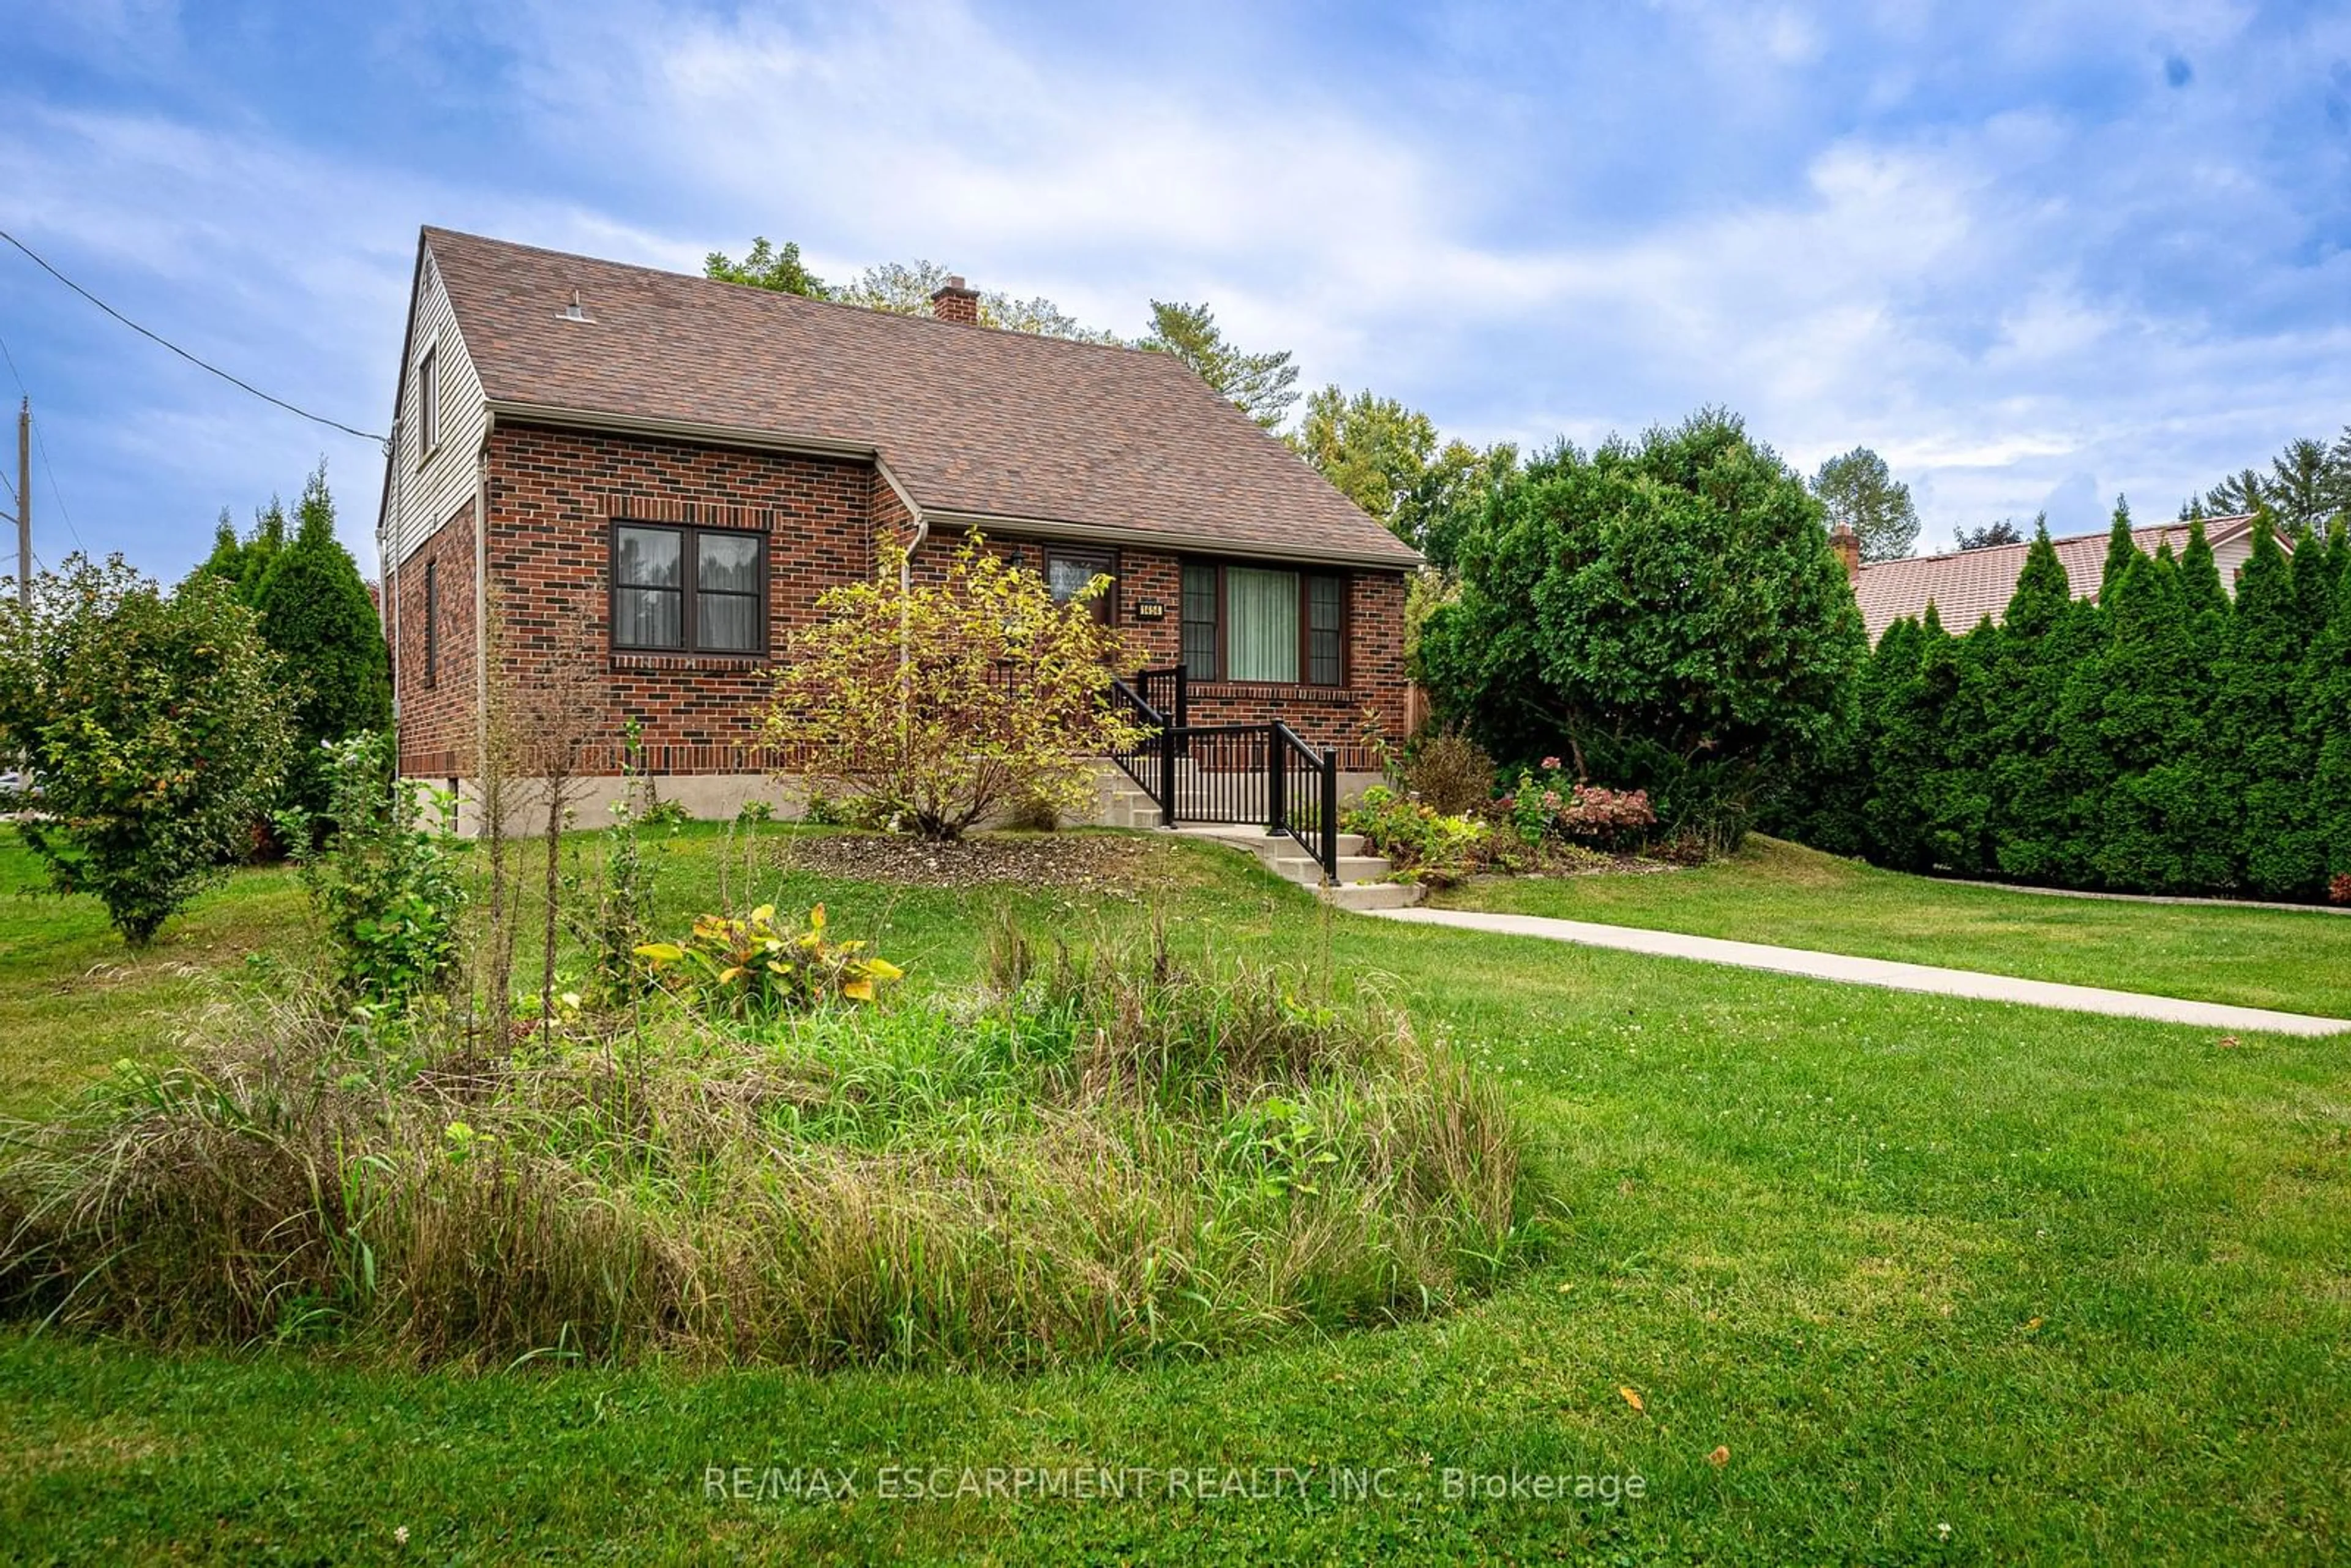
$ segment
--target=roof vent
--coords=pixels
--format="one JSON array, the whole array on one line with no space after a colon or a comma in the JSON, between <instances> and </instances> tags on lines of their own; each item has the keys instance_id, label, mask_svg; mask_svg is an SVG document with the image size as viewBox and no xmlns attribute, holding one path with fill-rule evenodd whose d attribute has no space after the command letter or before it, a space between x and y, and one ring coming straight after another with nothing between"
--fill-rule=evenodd
<instances>
[{"instance_id":1,"label":"roof vent","mask_svg":"<svg viewBox=\"0 0 2351 1568\"><path fill-rule=\"evenodd\" d=\"M575 287L569 303L561 313L561 319L569 321L588 322L593 320L583 308L579 289Z\"/></svg>"}]
</instances>

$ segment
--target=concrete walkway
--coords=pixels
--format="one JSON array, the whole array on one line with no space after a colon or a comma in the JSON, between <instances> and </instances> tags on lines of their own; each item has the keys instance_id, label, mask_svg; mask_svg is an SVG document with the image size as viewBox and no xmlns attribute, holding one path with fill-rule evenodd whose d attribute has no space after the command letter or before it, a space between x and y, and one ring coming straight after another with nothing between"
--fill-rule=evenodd
<instances>
[{"instance_id":1,"label":"concrete walkway","mask_svg":"<svg viewBox=\"0 0 2351 1568\"><path fill-rule=\"evenodd\" d=\"M1730 965L1833 981L2183 1024L2231 1032L2260 1032L2314 1036L2351 1031L2348 1020L2006 977L1976 972L1615 925L1526 915L1430 908L1401 908L1368 912L1383 918L1415 924L1542 938L1670 957Z\"/></svg>"}]
</instances>

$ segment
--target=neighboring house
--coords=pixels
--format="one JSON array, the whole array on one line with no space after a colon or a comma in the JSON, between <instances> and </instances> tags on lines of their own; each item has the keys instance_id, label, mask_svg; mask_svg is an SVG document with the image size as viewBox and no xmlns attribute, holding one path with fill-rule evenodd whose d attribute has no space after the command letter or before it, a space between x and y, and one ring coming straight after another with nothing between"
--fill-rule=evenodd
<instances>
[{"instance_id":1,"label":"neighboring house","mask_svg":"<svg viewBox=\"0 0 2351 1568\"><path fill-rule=\"evenodd\" d=\"M2031 545L2024 543L1860 565L1855 572L1855 589L1872 643L1898 618L1921 617L1931 601L1944 627L1962 634L1986 617L2001 620L2013 593ZM2112 530L2053 540L2074 598L2097 596ZM2237 577L2252 551L2253 517L2248 515L2203 520L2223 584L2233 594ZM2176 557L2187 546L2189 524L2170 522L2132 530L2138 548L2151 556L2167 541ZM2281 538L2280 544L2290 551L2290 542Z\"/></svg>"},{"instance_id":2,"label":"neighboring house","mask_svg":"<svg viewBox=\"0 0 2351 1568\"><path fill-rule=\"evenodd\" d=\"M731 810L779 761L757 745L769 669L824 589L872 575L884 538L913 547L914 571L936 574L974 528L1068 595L1101 572L1113 579L1101 612L1126 632L1141 664L1186 665L1194 723L1283 720L1314 744L1359 751L1368 720L1401 740L1405 719L1402 605L1416 554L1169 355L993 330L976 324L977 295L956 279L935 297L937 319L904 317L429 228L421 233L380 533L403 775L467 784L476 770L479 716L491 677L529 685L554 662L591 670L613 726L636 718L664 795L703 810ZM486 596L496 606L495 635L475 611ZM590 766L611 772L617 754L604 747Z\"/></svg>"}]
</instances>

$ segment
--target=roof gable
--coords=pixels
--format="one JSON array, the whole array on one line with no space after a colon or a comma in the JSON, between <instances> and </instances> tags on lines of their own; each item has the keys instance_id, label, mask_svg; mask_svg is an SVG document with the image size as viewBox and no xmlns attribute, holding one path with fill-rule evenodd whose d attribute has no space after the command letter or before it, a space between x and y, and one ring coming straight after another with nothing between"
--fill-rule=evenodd
<instances>
[{"instance_id":1,"label":"roof gable","mask_svg":"<svg viewBox=\"0 0 2351 1568\"><path fill-rule=\"evenodd\" d=\"M885 313L430 228L423 235L491 404L684 430L756 434L779 442L875 453L921 508L961 518L1025 520L1224 550L1408 568L1417 555L1171 356ZM565 319L576 289L586 320Z\"/></svg>"}]
</instances>

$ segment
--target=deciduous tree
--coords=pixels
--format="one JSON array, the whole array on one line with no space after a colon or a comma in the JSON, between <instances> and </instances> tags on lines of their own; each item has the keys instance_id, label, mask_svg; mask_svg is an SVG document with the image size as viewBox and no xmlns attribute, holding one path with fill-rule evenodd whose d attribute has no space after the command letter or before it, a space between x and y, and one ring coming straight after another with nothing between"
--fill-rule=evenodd
<instances>
[{"instance_id":1,"label":"deciduous tree","mask_svg":"<svg viewBox=\"0 0 2351 1568\"><path fill-rule=\"evenodd\" d=\"M1813 479L1813 487L1825 509L1831 525L1849 527L1858 538L1864 562L1877 562L1908 556L1919 533L1919 521L1907 485L1895 481L1884 458L1867 447L1860 447L1823 463Z\"/></svg>"},{"instance_id":2,"label":"deciduous tree","mask_svg":"<svg viewBox=\"0 0 2351 1568\"><path fill-rule=\"evenodd\" d=\"M1120 634L1094 620L1089 601L1106 579L1067 603L1056 603L1042 579L988 552L976 534L957 555L943 581L906 583L888 569L877 580L828 590L818 601L819 621L794 635L778 674L765 732L771 742L792 752L812 781L868 799L927 839L950 840L1016 805L1035 801L1066 812L1082 809L1094 790L1093 758L1133 742L1139 735L1106 702L1111 670L1125 659Z\"/></svg>"},{"instance_id":3,"label":"deciduous tree","mask_svg":"<svg viewBox=\"0 0 2351 1568\"><path fill-rule=\"evenodd\" d=\"M29 610L10 603L0 620L0 747L26 754L42 782L44 811L19 823L24 841L46 863L55 890L99 897L115 927L132 946L146 946L164 921L248 848L254 825L270 804L287 760L292 724L277 664L254 618L224 579L200 570L168 596L115 556L100 568L76 555L37 580Z\"/></svg>"}]
</instances>

